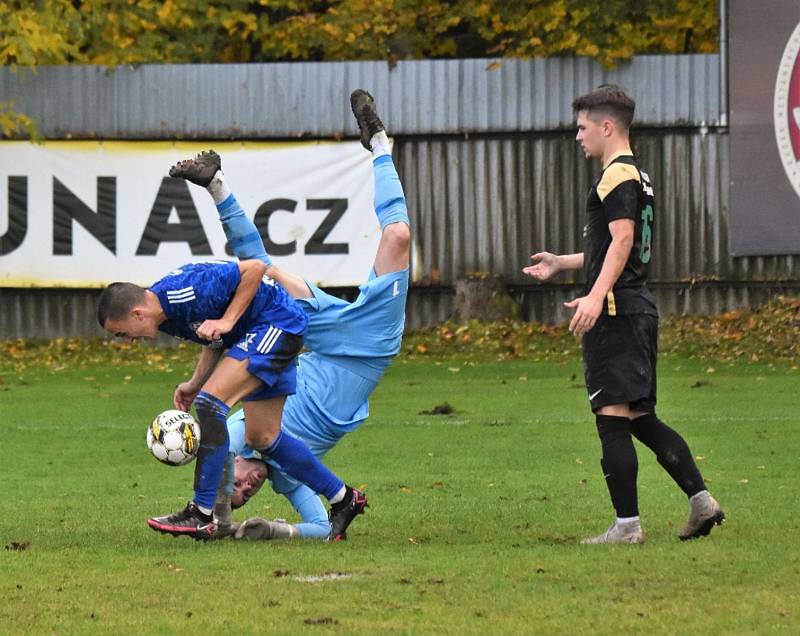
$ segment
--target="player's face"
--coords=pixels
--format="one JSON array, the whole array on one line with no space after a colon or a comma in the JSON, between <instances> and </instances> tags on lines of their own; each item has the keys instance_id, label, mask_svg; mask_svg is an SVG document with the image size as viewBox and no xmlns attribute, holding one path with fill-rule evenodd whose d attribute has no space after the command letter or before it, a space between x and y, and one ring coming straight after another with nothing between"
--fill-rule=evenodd
<instances>
[{"instance_id":1,"label":"player's face","mask_svg":"<svg viewBox=\"0 0 800 636\"><path fill-rule=\"evenodd\" d=\"M156 337L157 333L157 325L153 319L142 312L138 310L134 309L127 317L116 320L109 318L104 325L105 329L116 337L134 340L139 339L151 339Z\"/></svg>"},{"instance_id":2,"label":"player's face","mask_svg":"<svg viewBox=\"0 0 800 636\"><path fill-rule=\"evenodd\" d=\"M580 143L586 158L601 157L603 153L603 147L605 138L603 121L596 122L589 117L587 111L580 111L577 116L577 125L578 131L575 139Z\"/></svg>"},{"instance_id":3,"label":"player's face","mask_svg":"<svg viewBox=\"0 0 800 636\"><path fill-rule=\"evenodd\" d=\"M256 460L248 460L237 456L234 463L234 487L231 501L234 507L239 507L247 502L251 497L257 493L267 478L267 467L262 461Z\"/></svg>"}]
</instances>

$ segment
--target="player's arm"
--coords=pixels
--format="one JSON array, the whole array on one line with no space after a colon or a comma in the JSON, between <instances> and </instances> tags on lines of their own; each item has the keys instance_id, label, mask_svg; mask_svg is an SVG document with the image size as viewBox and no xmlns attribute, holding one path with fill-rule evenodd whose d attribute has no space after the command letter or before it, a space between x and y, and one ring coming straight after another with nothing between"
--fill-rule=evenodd
<instances>
[{"instance_id":1,"label":"player's arm","mask_svg":"<svg viewBox=\"0 0 800 636\"><path fill-rule=\"evenodd\" d=\"M583 253L578 253L562 255L557 255L547 252L542 252L530 256L534 264L523 268L522 272L542 282L548 280L561 271L583 269L584 257Z\"/></svg>"},{"instance_id":2,"label":"player's arm","mask_svg":"<svg viewBox=\"0 0 800 636\"><path fill-rule=\"evenodd\" d=\"M192 376L189 380L181 383L177 385L174 392L173 401L176 408L184 411L188 411L192 403L204 384L211 375L217 364L223 352L222 348L201 347L202 351Z\"/></svg>"},{"instance_id":3,"label":"player's arm","mask_svg":"<svg viewBox=\"0 0 800 636\"><path fill-rule=\"evenodd\" d=\"M616 282L623 270L630 254L633 242L635 224L632 219L623 218L611 221L608 226L612 239L608 249L599 275L588 295L566 303L566 307L577 308L570 323L569 330L578 337L591 330L602 311L605 298Z\"/></svg>"},{"instance_id":4,"label":"player's arm","mask_svg":"<svg viewBox=\"0 0 800 636\"><path fill-rule=\"evenodd\" d=\"M325 508L318 495L305 485L300 484L298 487L284 494L301 517L304 522L293 526L297 532L297 536L304 538L326 539L330 534L331 528Z\"/></svg>"},{"instance_id":5,"label":"player's arm","mask_svg":"<svg viewBox=\"0 0 800 636\"><path fill-rule=\"evenodd\" d=\"M313 298L313 295L305 280L301 277L295 274L282 270L273 264L267 267L267 276L278 282L287 292L293 299Z\"/></svg>"},{"instance_id":6,"label":"player's arm","mask_svg":"<svg viewBox=\"0 0 800 636\"><path fill-rule=\"evenodd\" d=\"M204 321L196 331L198 336L211 341L218 339L231 330L253 300L266 272L267 267L262 261L252 259L238 262L240 281L228 306L223 316L218 319Z\"/></svg>"},{"instance_id":7,"label":"player's arm","mask_svg":"<svg viewBox=\"0 0 800 636\"><path fill-rule=\"evenodd\" d=\"M298 524L290 524L282 520L269 521L258 517L250 518L236 528L234 538L238 539L261 540L284 539L296 538L327 539L330 534L330 523L325 509L319 497L307 486L300 484L290 490L282 493L289 501L302 518L303 522Z\"/></svg>"}]
</instances>

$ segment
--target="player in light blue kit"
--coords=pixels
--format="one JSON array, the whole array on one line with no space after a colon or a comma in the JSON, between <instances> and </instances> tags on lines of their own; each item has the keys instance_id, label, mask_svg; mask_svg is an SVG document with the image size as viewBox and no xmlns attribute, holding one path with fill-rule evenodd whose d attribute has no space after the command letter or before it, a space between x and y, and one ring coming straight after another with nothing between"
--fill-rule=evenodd
<instances>
[{"instance_id":1,"label":"player in light blue kit","mask_svg":"<svg viewBox=\"0 0 800 636\"><path fill-rule=\"evenodd\" d=\"M187 264L163 277L148 289L129 283L112 283L101 295L98 306L98 321L103 328L119 337L154 338L159 331L205 345L192 378L176 387L173 399L176 407L186 411L194 401L201 431L201 436L195 472L194 496L184 509L173 514L149 519L147 524L156 531L207 540L217 532L212 512L228 454L229 440L226 418L231 407L242 399L247 417L246 442L263 456L279 462L284 471L327 497L332 505L332 518L345 527L353 517L342 519L335 505L351 501L357 493L321 464L302 441L281 431L282 412L286 396L294 393L296 382L296 357L300 350L308 320L305 313L274 280L264 277L267 267L260 260L245 260L238 263L219 261Z\"/></svg>"},{"instance_id":2,"label":"player in light blue kit","mask_svg":"<svg viewBox=\"0 0 800 636\"><path fill-rule=\"evenodd\" d=\"M361 134L362 145L372 152L375 187L375 207L382 233L373 268L356 301L349 303L328 294L300 277L277 268L265 253L263 242L254 224L249 220L226 184L219 156L212 151L175 165L169 174L205 186L214 198L231 247L240 259L258 259L268 264L267 274L279 282L306 312L309 321L305 345L310 350L299 357L296 393L288 398L283 413L283 431L304 441L316 457L321 458L347 433L359 426L369 414L368 399L401 346L408 281L410 231L404 193L389 153L389 142L370 95L358 89L351 96L351 103ZM305 521L297 526L255 518L234 526L238 538L265 539L294 536L345 539L346 523L363 511L367 499L361 494L352 499L347 513L332 517L330 526L318 497L308 488L287 476L279 460L265 458L246 443L243 433L247 413L239 411L228 419L232 453L237 455L230 489L234 508L244 504L269 477L274 491L286 495Z\"/></svg>"}]
</instances>

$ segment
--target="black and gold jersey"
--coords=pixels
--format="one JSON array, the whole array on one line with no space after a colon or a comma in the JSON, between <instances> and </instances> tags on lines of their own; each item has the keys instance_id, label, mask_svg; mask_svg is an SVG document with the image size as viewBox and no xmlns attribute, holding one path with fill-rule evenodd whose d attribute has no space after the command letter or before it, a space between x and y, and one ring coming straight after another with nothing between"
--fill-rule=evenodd
<instances>
[{"instance_id":1,"label":"black and gold jersey","mask_svg":"<svg viewBox=\"0 0 800 636\"><path fill-rule=\"evenodd\" d=\"M604 302L603 313L610 315L643 314L657 315L655 300L646 285L652 245L654 214L654 194L648 175L640 170L634 156L630 154L618 154L613 156L589 191L587 201L584 235L584 269L586 280L585 294L589 293L600 273L612 239L609 229L609 223L621 219L632 219L635 224L633 245L625 267Z\"/></svg>"}]
</instances>

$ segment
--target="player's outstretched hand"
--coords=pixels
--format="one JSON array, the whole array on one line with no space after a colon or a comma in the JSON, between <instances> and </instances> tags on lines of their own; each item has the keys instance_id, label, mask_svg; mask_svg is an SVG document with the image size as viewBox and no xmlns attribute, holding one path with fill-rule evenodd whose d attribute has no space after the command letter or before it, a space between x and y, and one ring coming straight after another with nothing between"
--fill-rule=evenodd
<instances>
[{"instance_id":1,"label":"player's outstretched hand","mask_svg":"<svg viewBox=\"0 0 800 636\"><path fill-rule=\"evenodd\" d=\"M181 411L188 412L191 405L199 392L200 388L196 388L189 382L184 382L177 385L174 392L173 399L174 406Z\"/></svg>"},{"instance_id":2,"label":"player's outstretched hand","mask_svg":"<svg viewBox=\"0 0 800 636\"><path fill-rule=\"evenodd\" d=\"M540 281L546 281L560 271L558 264L558 257L554 254L546 252L542 252L531 255L531 260L534 261L533 265L525 267L522 272Z\"/></svg>"},{"instance_id":3,"label":"player's outstretched hand","mask_svg":"<svg viewBox=\"0 0 800 636\"><path fill-rule=\"evenodd\" d=\"M588 295L564 303L564 307L577 309L569 325L569 330L576 336L582 336L593 328L603 308L603 300L597 300L593 295Z\"/></svg>"}]
</instances>

